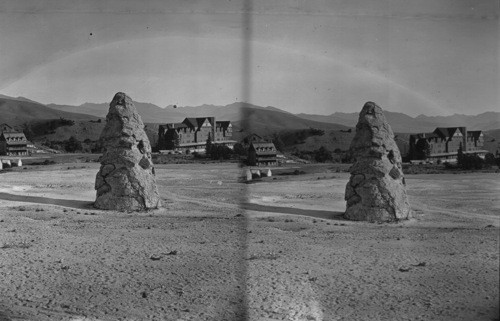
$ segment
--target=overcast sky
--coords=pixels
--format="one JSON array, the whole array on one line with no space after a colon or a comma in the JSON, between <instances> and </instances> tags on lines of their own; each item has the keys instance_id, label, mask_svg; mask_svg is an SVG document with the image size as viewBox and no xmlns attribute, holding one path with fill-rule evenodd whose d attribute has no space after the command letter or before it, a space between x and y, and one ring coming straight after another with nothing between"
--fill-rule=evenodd
<instances>
[{"instance_id":1,"label":"overcast sky","mask_svg":"<svg viewBox=\"0 0 500 321\"><path fill-rule=\"evenodd\" d=\"M124 91L137 101L154 103L162 107L172 104L191 106L206 104L224 105L242 100L262 106L273 106L295 113L330 114L334 112L358 112L367 100L375 101L384 109L410 114L445 115L456 113L474 114L500 110L499 11L499 0L440 0L246 1L198 1L190 0L168 1L87 1L69 0L39 1L1 0L0 8L0 93L11 96L23 96L40 102L77 105L87 102L109 102L117 91Z\"/></svg>"}]
</instances>

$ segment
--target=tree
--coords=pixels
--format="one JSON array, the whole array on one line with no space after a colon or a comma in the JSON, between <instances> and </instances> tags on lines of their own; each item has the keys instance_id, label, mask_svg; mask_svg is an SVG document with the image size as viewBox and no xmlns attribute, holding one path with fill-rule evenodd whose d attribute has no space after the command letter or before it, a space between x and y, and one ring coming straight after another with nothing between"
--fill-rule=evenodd
<instances>
[{"instance_id":1,"label":"tree","mask_svg":"<svg viewBox=\"0 0 500 321\"><path fill-rule=\"evenodd\" d=\"M232 154L232 150L228 147L223 145L212 145L211 147L211 151L210 155L213 160L228 159L230 158Z\"/></svg>"},{"instance_id":2,"label":"tree","mask_svg":"<svg viewBox=\"0 0 500 321\"><path fill-rule=\"evenodd\" d=\"M495 165L496 162L494 154L490 153L488 153L485 155L484 162L485 164L491 166L491 165Z\"/></svg>"},{"instance_id":3,"label":"tree","mask_svg":"<svg viewBox=\"0 0 500 321\"><path fill-rule=\"evenodd\" d=\"M459 147L457 151L457 165L460 167L464 167L464 156L462 144L460 141Z\"/></svg>"},{"instance_id":4,"label":"tree","mask_svg":"<svg viewBox=\"0 0 500 321\"><path fill-rule=\"evenodd\" d=\"M327 149L323 146L321 146L316 152L314 157L317 162L323 162L330 161L332 160L332 156L329 150Z\"/></svg>"},{"instance_id":5,"label":"tree","mask_svg":"<svg viewBox=\"0 0 500 321\"><path fill-rule=\"evenodd\" d=\"M174 148L172 149L176 149L179 148L180 144L180 137L177 131L174 131L174 137L173 142L174 146L173 146Z\"/></svg>"},{"instance_id":6,"label":"tree","mask_svg":"<svg viewBox=\"0 0 500 321\"><path fill-rule=\"evenodd\" d=\"M427 159L430 155L431 150L429 142L425 139L419 139L415 145L415 158L419 160L423 160Z\"/></svg>"},{"instance_id":7,"label":"tree","mask_svg":"<svg viewBox=\"0 0 500 321\"><path fill-rule=\"evenodd\" d=\"M212 153L213 146L211 137L210 132L207 137L205 151L206 151L206 155L211 155Z\"/></svg>"},{"instance_id":8,"label":"tree","mask_svg":"<svg viewBox=\"0 0 500 321\"><path fill-rule=\"evenodd\" d=\"M272 142L275 146L277 150L283 152L285 145L283 141L278 133L274 133L272 136Z\"/></svg>"},{"instance_id":9,"label":"tree","mask_svg":"<svg viewBox=\"0 0 500 321\"><path fill-rule=\"evenodd\" d=\"M74 152L82 150L82 144L78 139L73 136L71 136L65 143L65 150L68 152Z\"/></svg>"},{"instance_id":10,"label":"tree","mask_svg":"<svg viewBox=\"0 0 500 321\"><path fill-rule=\"evenodd\" d=\"M35 137L35 135L33 131L28 123L24 123L23 126L23 133L24 133L27 140L32 141Z\"/></svg>"},{"instance_id":11,"label":"tree","mask_svg":"<svg viewBox=\"0 0 500 321\"><path fill-rule=\"evenodd\" d=\"M240 143L236 143L233 148L234 154L242 156L247 156L248 154L248 150Z\"/></svg>"},{"instance_id":12,"label":"tree","mask_svg":"<svg viewBox=\"0 0 500 321\"><path fill-rule=\"evenodd\" d=\"M180 138L179 135L176 130L169 130L165 135L164 139L160 139L158 143L158 149L174 150L179 147L180 142Z\"/></svg>"}]
</instances>

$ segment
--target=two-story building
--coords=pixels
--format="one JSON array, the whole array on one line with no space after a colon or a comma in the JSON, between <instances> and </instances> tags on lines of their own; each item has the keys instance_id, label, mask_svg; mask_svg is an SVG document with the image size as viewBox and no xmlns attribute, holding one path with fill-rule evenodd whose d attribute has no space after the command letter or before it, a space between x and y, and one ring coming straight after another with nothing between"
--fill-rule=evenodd
<instances>
[{"instance_id":1,"label":"two-story building","mask_svg":"<svg viewBox=\"0 0 500 321\"><path fill-rule=\"evenodd\" d=\"M16 131L10 126L6 124L1 124L0 127L1 132L0 137L0 155L15 156L21 156L28 155L28 142L26 138L24 133Z\"/></svg>"},{"instance_id":2,"label":"two-story building","mask_svg":"<svg viewBox=\"0 0 500 321\"><path fill-rule=\"evenodd\" d=\"M275 146L272 142L251 142L248 151L248 161L249 165L254 166L273 166L277 165L277 150Z\"/></svg>"}]
</instances>

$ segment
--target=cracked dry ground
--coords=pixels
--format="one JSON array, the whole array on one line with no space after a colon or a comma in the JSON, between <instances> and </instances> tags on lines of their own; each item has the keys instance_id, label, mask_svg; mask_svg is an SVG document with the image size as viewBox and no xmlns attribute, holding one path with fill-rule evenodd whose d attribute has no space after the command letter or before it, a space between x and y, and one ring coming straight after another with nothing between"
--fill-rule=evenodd
<instances>
[{"instance_id":1,"label":"cracked dry ground","mask_svg":"<svg viewBox=\"0 0 500 321\"><path fill-rule=\"evenodd\" d=\"M345 208L343 197L349 174L332 172L328 166L318 167L317 172L295 176L274 176L249 185L236 182L241 170L228 164L162 165L157 167L157 180L166 209L142 214L98 211L88 207L95 195L92 189L98 164L87 164L80 166L54 165L1 174L0 193L0 320L136 320L334 320L493 320L498 318L498 259L499 229L498 174L432 175L407 175L407 183L415 219L399 224L374 224L344 221L339 217Z\"/></svg>"}]
</instances>

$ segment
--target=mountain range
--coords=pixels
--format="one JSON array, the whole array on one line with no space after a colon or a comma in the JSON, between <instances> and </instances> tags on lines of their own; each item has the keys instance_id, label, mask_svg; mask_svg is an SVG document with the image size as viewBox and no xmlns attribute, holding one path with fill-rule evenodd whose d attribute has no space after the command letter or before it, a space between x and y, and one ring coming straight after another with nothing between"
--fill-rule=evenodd
<instances>
[{"instance_id":1,"label":"mountain range","mask_svg":"<svg viewBox=\"0 0 500 321\"><path fill-rule=\"evenodd\" d=\"M265 107L239 102L223 106L211 105L204 105L193 107L179 107L171 105L163 108L150 103L134 102L136 107L144 122L152 124L161 124L179 122L186 117L214 116L218 120L230 120L240 132L254 132L265 135L284 130L315 128L326 130L343 130L356 125L358 117L358 112L348 113L337 112L330 115L298 114L293 114L271 106ZM7 123L11 125L17 125L36 120L65 118L77 121L88 120L94 120L105 117L108 111L109 103L87 103L77 106L52 104L46 105L21 97L16 98L0 95L0 123ZM383 111L394 132L406 133L431 132L437 127L465 126L471 130L491 130L500 128L500 112L487 112L476 115L424 116L412 117L402 113Z\"/></svg>"},{"instance_id":2,"label":"mountain range","mask_svg":"<svg viewBox=\"0 0 500 321\"><path fill-rule=\"evenodd\" d=\"M358 119L358 112L348 113L336 112L329 115L301 114L293 114L271 106L264 107L238 102L223 106L209 105L204 105L193 107L181 107L175 108L171 105L163 108L150 103L135 102L136 107L145 122L154 123L163 123L180 122L186 117L213 116L221 120L228 120L235 122L247 121L255 126L257 131L263 131L267 132L293 128L299 129L311 127L337 129L342 129L346 127L354 127ZM472 130L490 130L500 128L500 112L487 112L476 115L467 115L457 114L446 116L432 116L420 115L415 118L399 112L384 111L385 116L395 132L415 133L432 131L437 127L465 126ZM99 117L105 117L108 107L107 103L96 104L86 103L79 106L74 106L50 104L48 107L62 111L83 113Z\"/></svg>"}]
</instances>

